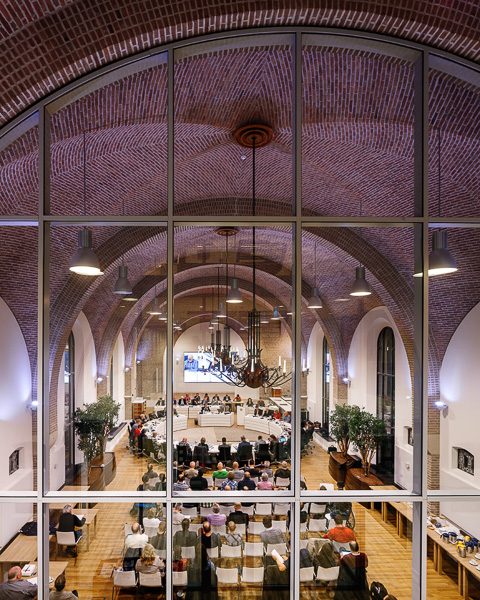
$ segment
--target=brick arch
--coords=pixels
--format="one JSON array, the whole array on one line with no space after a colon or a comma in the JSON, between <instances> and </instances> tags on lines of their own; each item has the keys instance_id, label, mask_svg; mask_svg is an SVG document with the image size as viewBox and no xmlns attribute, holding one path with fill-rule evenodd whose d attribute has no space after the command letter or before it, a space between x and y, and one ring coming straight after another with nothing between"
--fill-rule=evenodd
<instances>
[{"instance_id":1,"label":"brick arch","mask_svg":"<svg viewBox=\"0 0 480 600\"><path fill-rule=\"evenodd\" d=\"M480 28L480 18L474 0L464 2L460 8L447 1L424 0L407 7L389 2L378 3L371 0L358 7L345 0L333 4L326 1L317 1L313 5L305 0L299 2L264 0L255 4L255 10L247 0L237 1L217 0L214 5L206 0L191 5L180 5L173 0L164 3L161 10L145 0L128 1L124 0L113 5L101 0L96 3L93 20L91 5L84 0L67 3L63 0L55 4L55 10L28 6L17 3L5 8L0 24L3 36L0 53L3 59L0 76L7 85L2 86L1 102L1 120L5 122L48 92L83 74L111 61L171 40L186 38L205 33L255 26L284 25L311 25L350 28L396 36L433 45L476 60L480 54L480 44L477 33ZM15 81L10 78L12 72L16 72Z\"/></svg>"}]
</instances>

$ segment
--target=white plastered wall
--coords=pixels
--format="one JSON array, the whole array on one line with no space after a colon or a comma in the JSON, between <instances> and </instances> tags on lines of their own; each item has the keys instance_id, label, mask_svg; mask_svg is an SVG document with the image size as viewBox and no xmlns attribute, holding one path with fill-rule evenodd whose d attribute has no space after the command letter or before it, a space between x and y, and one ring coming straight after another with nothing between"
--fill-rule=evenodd
<instances>
[{"instance_id":1,"label":"white plastered wall","mask_svg":"<svg viewBox=\"0 0 480 600\"><path fill-rule=\"evenodd\" d=\"M440 488L447 489L480 490L480 424L478 402L480 383L479 357L480 353L480 304L477 304L467 315L460 324L449 342L440 371L440 399L447 404L447 410L440 413ZM462 503L458 504L450 503L441 503L442 512L460 526L478 538L480 534L480 506L478 502ZM475 472L473 476L457 469L457 448L463 448L473 454Z\"/></svg>"},{"instance_id":2,"label":"white plastered wall","mask_svg":"<svg viewBox=\"0 0 480 600\"><path fill-rule=\"evenodd\" d=\"M384 307L377 307L366 314L357 326L350 346L348 362L348 376L351 382L348 392L348 404L357 405L376 415L376 393L377 345L378 335L384 327L392 327L395 338L395 483L406 489L412 489L413 481L413 447L407 444L407 428L412 426L412 384L408 360L401 336L389 311Z\"/></svg>"},{"instance_id":3,"label":"white plastered wall","mask_svg":"<svg viewBox=\"0 0 480 600\"><path fill-rule=\"evenodd\" d=\"M125 419L125 373L124 371L125 363L124 341L121 331L116 340L113 351L113 399L116 403L120 404L120 408L118 421L120 422Z\"/></svg>"},{"instance_id":4,"label":"white plastered wall","mask_svg":"<svg viewBox=\"0 0 480 600\"><path fill-rule=\"evenodd\" d=\"M32 378L29 358L24 338L14 315L2 298L0 298L0 330L2 334L2 344L0 344L0 432L2 460L0 462L0 475L3 491L33 490L32 410L30 406L32 398ZM32 505L8 503L0 505L0 545L2 548L24 523L32 519ZM16 449L20 449L20 468L9 476L9 457Z\"/></svg>"},{"instance_id":5,"label":"white plastered wall","mask_svg":"<svg viewBox=\"0 0 480 600\"><path fill-rule=\"evenodd\" d=\"M307 351L307 366L309 370L307 377L307 407L309 411L309 416L312 421L316 421L323 422L322 416L323 374L323 346L324 334L319 323L315 323L310 336ZM332 381L334 375L331 361L330 364L330 411L334 410L333 387Z\"/></svg>"}]
</instances>

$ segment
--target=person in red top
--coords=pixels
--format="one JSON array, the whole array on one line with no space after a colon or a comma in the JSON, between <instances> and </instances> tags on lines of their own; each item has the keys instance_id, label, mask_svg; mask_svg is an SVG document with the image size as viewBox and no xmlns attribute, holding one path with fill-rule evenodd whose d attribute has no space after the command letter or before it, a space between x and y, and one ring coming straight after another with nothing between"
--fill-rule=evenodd
<instances>
[{"instance_id":1,"label":"person in red top","mask_svg":"<svg viewBox=\"0 0 480 600\"><path fill-rule=\"evenodd\" d=\"M352 529L343 526L343 518L341 514L336 514L334 519L336 526L328 531L325 538L338 542L343 543L347 543L351 541L356 541L355 535Z\"/></svg>"}]
</instances>

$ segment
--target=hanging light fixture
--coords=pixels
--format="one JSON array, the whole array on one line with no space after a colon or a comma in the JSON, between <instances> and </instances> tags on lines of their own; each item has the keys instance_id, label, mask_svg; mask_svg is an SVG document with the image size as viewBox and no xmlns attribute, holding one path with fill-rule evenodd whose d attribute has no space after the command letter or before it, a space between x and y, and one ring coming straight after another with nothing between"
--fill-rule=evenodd
<instances>
[{"instance_id":1,"label":"hanging light fixture","mask_svg":"<svg viewBox=\"0 0 480 600\"><path fill-rule=\"evenodd\" d=\"M275 306L273 310L273 312L271 318L272 321L281 319L281 315L280 314L277 306Z\"/></svg>"},{"instance_id":2,"label":"hanging light fixture","mask_svg":"<svg viewBox=\"0 0 480 600\"><path fill-rule=\"evenodd\" d=\"M125 232L126 231L122 231L122 263L118 269L118 278L114 286L114 293L120 295L128 295L132 294L132 287L128 279L128 267L124 263ZM122 216L125 216L125 212L124 197L122 199Z\"/></svg>"},{"instance_id":3,"label":"hanging light fixture","mask_svg":"<svg viewBox=\"0 0 480 600\"><path fill-rule=\"evenodd\" d=\"M160 309L159 318L160 321L167 321L167 314L165 310L165 307L162 305Z\"/></svg>"},{"instance_id":4,"label":"hanging light fixture","mask_svg":"<svg viewBox=\"0 0 480 600\"><path fill-rule=\"evenodd\" d=\"M287 310L287 313L285 313L289 316L293 315L293 310L291 304L290 304Z\"/></svg>"},{"instance_id":5,"label":"hanging light fixture","mask_svg":"<svg viewBox=\"0 0 480 600\"><path fill-rule=\"evenodd\" d=\"M322 303L320 298L318 289L317 284L317 272L316 249L316 243L314 248L315 278L315 285L313 289L311 297L308 304L308 308L313 309L317 309L322 308Z\"/></svg>"},{"instance_id":6,"label":"hanging light fixture","mask_svg":"<svg viewBox=\"0 0 480 600\"><path fill-rule=\"evenodd\" d=\"M355 269L356 276L350 292L350 296L356 296L358 297L371 295L371 291L370 286L365 277L365 268L362 264L363 244L363 237L360 232L360 265ZM360 217L362 216L363 210L363 201L361 196L360 201Z\"/></svg>"},{"instance_id":7,"label":"hanging light fixture","mask_svg":"<svg viewBox=\"0 0 480 600\"><path fill-rule=\"evenodd\" d=\"M453 273L459 269L453 256L447 248L447 231L441 230L432 234L432 250L429 255L428 264L428 277ZM439 129L438 134L438 194L439 216L441 218L441 134ZM420 263L415 270L414 277L423 277L423 270L421 267L421 258Z\"/></svg>"},{"instance_id":8,"label":"hanging light fixture","mask_svg":"<svg viewBox=\"0 0 480 600\"><path fill-rule=\"evenodd\" d=\"M69 270L80 275L93 276L103 275L100 267L99 261L92 247L92 231L84 227L78 231L78 248L71 258ZM84 216L86 216L86 146L85 129L83 135L83 185L84 207Z\"/></svg>"},{"instance_id":9,"label":"hanging light fixture","mask_svg":"<svg viewBox=\"0 0 480 600\"><path fill-rule=\"evenodd\" d=\"M154 292L154 296L150 310L148 311L150 315L154 316L156 315L157 316L161 314L161 312L156 293L156 283L155 281ZM154 268L154 272L156 269L156 261L155 259Z\"/></svg>"}]
</instances>

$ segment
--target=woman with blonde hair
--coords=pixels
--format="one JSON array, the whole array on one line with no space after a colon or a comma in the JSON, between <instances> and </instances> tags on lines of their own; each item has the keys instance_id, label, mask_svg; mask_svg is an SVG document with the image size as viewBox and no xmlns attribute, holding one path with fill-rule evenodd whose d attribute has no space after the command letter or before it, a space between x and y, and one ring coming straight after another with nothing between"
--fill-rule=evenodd
<instances>
[{"instance_id":1,"label":"woman with blonde hair","mask_svg":"<svg viewBox=\"0 0 480 600\"><path fill-rule=\"evenodd\" d=\"M150 544L147 543L143 549L141 555L140 559L138 559L136 563L135 570L140 573L149 574L160 572L163 578L165 567L164 561L156 555L154 547Z\"/></svg>"}]
</instances>

